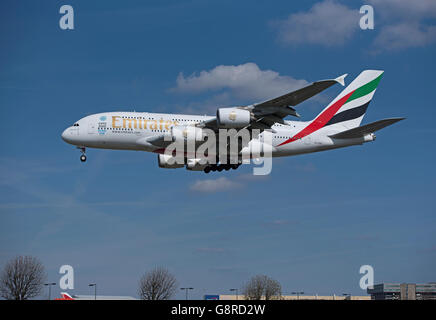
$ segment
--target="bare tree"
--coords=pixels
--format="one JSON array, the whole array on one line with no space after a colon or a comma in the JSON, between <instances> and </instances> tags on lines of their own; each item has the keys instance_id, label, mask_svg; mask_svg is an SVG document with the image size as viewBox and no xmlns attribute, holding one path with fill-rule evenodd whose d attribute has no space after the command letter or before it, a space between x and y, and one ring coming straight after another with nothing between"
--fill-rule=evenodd
<instances>
[{"instance_id":1,"label":"bare tree","mask_svg":"<svg viewBox=\"0 0 436 320\"><path fill-rule=\"evenodd\" d=\"M264 290L264 279L266 276L261 275L258 275L254 276L247 282L243 288L243 293L245 297L245 299L250 300L259 300L262 298Z\"/></svg>"},{"instance_id":2,"label":"bare tree","mask_svg":"<svg viewBox=\"0 0 436 320\"><path fill-rule=\"evenodd\" d=\"M281 287L280 283L276 280L269 278L268 278L265 284L264 292L265 298L265 300L280 299L281 299Z\"/></svg>"},{"instance_id":3,"label":"bare tree","mask_svg":"<svg viewBox=\"0 0 436 320\"><path fill-rule=\"evenodd\" d=\"M46 276L43 265L37 258L30 256L19 256L7 263L4 268L0 276L0 296L9 300L26 300L37 296L41 293Z\"/></svg>"},{"instance_id":4,"label":"bare tree","mask_svg":"<svg viewBox=\"0 0 436 320\"><path fill-rule=\"evenodd\" d=\"M144 274L139 283L139 295L141 299L148 300L166 300L171 298L175 294L177 287L177 281L175 277L166 269L162 267L156 267L156 268Z\"/></svg>"},{"instance_id":5,"label":"bare tree","mask_svg":"<svg viewBox=\"0 0 436 320\"><path fill-rule=\"evenodd\" d=\"M245 299L250 300L260 300L263 298L266 300L276 299L280 299L281 295L281 286L279 282L273 279L272 279L265 275L255 275L247 282L243 288L243 292Z\"/></svg>"}]
</instances>

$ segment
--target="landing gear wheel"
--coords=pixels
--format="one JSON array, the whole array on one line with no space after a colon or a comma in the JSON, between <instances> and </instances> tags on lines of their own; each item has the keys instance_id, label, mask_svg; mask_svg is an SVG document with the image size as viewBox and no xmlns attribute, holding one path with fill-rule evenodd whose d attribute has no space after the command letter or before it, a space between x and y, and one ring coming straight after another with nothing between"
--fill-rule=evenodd
<instances>
[{"instance_id":1,"label":"landing gear wheel","mask_svg":"<svg viewBox=\"0 0 436 320\"><path fill-rule=\"evenodd\" d=\"M225 164L227 165L223 165L225 170L227 171L231 169L231 165L229 164Z\"/></svg>"},{"instance_id":2,"label":"landing gear wheel","mask_svg":"<svg viewBox=\"0 0 436 320\"><path fill-rule=\"evenodd\" d=\"M81 162L85 162L87 158L86 157L86 153L85 155L86 149L85 147L77 147L77 149L79 149L81 153L80 160Z\"/></svg>"},{"instance_id":3,"label":"landing gear wheel","mask_svg":"<svg viewBox=\"0 0 436 320\"><path fill-rule=\"evenodd\" d=\"M240 166L237 164L231 164L231 168L235 170Z\"/></svg>"},{"instance_id":4,"label":"landing gear wheel","mask_svg":"<svg viewBox=\"0 0 436 320\"><path fill-rule=\"evenodd\" d=\"M204 171L206 174L210 172L210 170L211 170L209 166L205 168Z\"/></svg>"}]
</instances>

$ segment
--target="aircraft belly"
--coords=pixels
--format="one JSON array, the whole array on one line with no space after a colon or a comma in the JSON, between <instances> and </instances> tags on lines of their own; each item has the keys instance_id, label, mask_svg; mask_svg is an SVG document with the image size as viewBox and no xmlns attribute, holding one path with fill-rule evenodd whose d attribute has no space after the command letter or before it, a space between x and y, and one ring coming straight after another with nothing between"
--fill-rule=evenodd
<instances>
[{"instance_id":1,"label":"aircraft belly","mask_svg":"<svg viewBox=\"0 0 436 320\"><path fill-rule=\"evenodd\" d=\"M94 135L90 136L84 144L87 147L104 149L127 150L144 150L144 147L137 144L136 142L141 136L134 133L121 133L107 132L104 134Z\"/></svg>"}]
</instances>

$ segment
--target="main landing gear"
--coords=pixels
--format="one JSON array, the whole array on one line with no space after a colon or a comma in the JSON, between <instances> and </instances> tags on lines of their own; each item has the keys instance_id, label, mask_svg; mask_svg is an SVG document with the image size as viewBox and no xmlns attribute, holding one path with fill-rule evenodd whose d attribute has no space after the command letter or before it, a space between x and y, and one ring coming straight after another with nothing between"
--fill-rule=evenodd
<instances>
[{"instance_id":1,"label":"main landing gear","mask_svg":"<svg viewBox=\"0 0 436 320\"><path fill-rule=\"evenodd\" d=\"M82 153L80 157L80 161L83 162L85 162L87 158L85 153L86 151L85 147L78 147L79 150L80 148L81 153Z\"/></svg>"},{"instance_id":2,"label":"main landing gear","mask_svg":"<svg viewBox=\"0 0 436 320\"><path fill-rule=\"evenodd\" d=\"M224 170L228 171L228 170L232 169L236 170L240 165L241 164L218 164L220 165L215 164L213 165L207 166L204 170L205 173L208 173L212 171L216 171L220 172Z\"/></svg>"}]
</instances>

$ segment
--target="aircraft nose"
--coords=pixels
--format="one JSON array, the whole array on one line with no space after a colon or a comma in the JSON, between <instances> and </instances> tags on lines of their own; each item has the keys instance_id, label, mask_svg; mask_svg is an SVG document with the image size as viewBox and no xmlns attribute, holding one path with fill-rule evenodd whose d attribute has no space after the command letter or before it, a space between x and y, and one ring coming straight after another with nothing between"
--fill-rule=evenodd
<instances>
[{"instance_id":1,"label":"aircraft nose","mask_svg":"<svg viewBox=\"0 0 436 320\"><path fill-rule=\"evenodd\" d=\"M62 133L61 136L64 141L68 142L67 139L68 132L67 134L68 129L69 128L65 129Z\"/></svg>"},{"instance_id":2,"label":"aircraft nose","mask_svg":"<svg viewBox=\"0 0 436 320\"><path fill-rule=\"evenodd\" d=\"M68 128L66 129L62 132L61 136L64 141L68 143L71 143L73 139L72 132L71 128Z\"/></svg>"}]
</instances>

